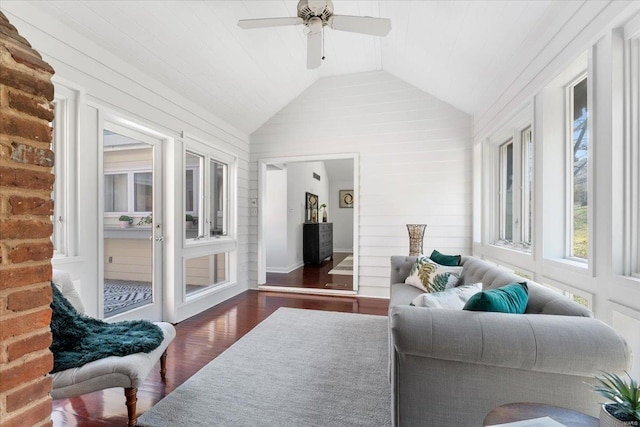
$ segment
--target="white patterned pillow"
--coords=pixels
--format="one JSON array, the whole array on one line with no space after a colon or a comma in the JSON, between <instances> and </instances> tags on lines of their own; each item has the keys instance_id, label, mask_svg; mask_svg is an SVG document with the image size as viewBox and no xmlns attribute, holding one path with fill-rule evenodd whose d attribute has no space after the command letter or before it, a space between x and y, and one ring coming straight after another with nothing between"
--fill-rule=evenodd
<instances>
[{"instance_id":1,"label":"white patterned pillow","mask_svg":"<svg viewBox=\"0 0 640 427\"><path fill-rule=\"evenodd\" d=\"M441 292L424 293L415 298L411 303L411 305L423 307L462 310L467 301L475 294L482 290L482 283L475 283L477 284L465 285L445 290Z\"/></svg>"},{"instance_id":2,"label":"white patterned pillow","mask_svg":"<svg viewBox=\"0 0 640 427\"><path fill-rule=\"evenodd\" d=\"M427 257L420 256L412 267L409 275L404 282L426 292L435 292L444 291L445 289L454 287L457 283L463 267L453 267L443 266L434 262Z\"/></svg>"}]
</instances>

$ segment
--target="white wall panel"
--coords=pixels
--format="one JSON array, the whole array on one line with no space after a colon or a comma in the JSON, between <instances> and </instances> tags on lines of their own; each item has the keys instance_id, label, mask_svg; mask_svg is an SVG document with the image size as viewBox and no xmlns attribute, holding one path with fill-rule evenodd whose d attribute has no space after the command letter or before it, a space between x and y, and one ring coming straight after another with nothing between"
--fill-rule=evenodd
<instances>
[{"instance_id":1,"label":"white wall panel","mask_svg":"<svg viewBox=\"0 0 640 427\"><path fill-rule=\"evenodd\" d=\"M443 251L467 254L471 252L471 153L472 121L470 116L402 81L384 72L372 72L321 79L300 95L253 134L250 141L251 161L255 166L259 159L300 156L358 153L360 157L359 177L361 186L355 189L359 208L359 295L389 296L389 256L408 253L409 242L405 223L425 223L429 225L425 233L425 252L436 248ZM251 189L257 189L257 167L251 166Z\"/></svg>"}]
</instances>

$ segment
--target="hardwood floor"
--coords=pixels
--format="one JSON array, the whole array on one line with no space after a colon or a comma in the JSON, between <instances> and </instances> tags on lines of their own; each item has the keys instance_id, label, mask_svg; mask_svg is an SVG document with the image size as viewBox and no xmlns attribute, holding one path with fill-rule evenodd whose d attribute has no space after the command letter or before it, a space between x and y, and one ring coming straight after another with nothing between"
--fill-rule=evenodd
<instances>
[{"instance_id":1,"label":"hardwood floor","mask_svg":"<svg viewBox=\"0 0 640 427\"><path fill-rule=\"evenodd\" d=\"M286 307L380 315L387 315L388 300L350 297L337 297L270 292L250 290L176 325L177 336L168 349L167 370L166 382L162 381L159 374L159 366L154 367L150 375L138 391L138 415L143 413L229 347L259 323L279 308ZM123 389L110 389L69 399L54 400L52 418L54 426L101 426L126 425L127 419Z\"/></svg>"},{"instance_id":2,"label":"hardwood floor","mask_svg":"<svg viewBox=\"0 0 640 427\"><path fill-rule=\"evenodd\" d=\"M324 261L318 266L308 265L301 267L287 274L283 273L267 273L266 278L266 285L273 286L294 287L320 289L345 290L353 290L353 279L351 275L341 275L329 274L330 271L348 256L353 254L345 253L334 253L332 261L328 259Z\"/></svg>"}]
</instances>

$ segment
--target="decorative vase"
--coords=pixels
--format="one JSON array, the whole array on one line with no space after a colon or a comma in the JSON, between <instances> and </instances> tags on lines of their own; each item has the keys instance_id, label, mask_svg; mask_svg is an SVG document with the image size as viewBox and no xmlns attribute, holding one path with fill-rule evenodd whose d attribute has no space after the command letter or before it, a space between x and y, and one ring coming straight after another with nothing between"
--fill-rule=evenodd
<instances>
[{"instance_id":1,"label":"decorative vase","mask_svg":"<svg viewBox=\"0 0 640 427\"><path fill-rule=\"evenodd\" d=\"M606 408L607 404L603 404L600 411L599 418L599 423L600 427L629 427L640 426L640 423L637 421L624 421L620 420L609 413Z\"/></svg>"},{"instance_id":2,"label":"decorative vase","mask_svg":"<svg viewBox=\"0 0 640 427\"><path fill-rule=\"evenodd\" d=\"M323 211L323 222L327 222L328 218L326 209L324 210Z\"/></svg>"},{"instance_id":3,"label":"decorative vase","mask_svg":"<svg viewBox=\"0 0 640 427\"><path fill-rule=\"evenodd\" d=\"M423 248L423 241L424 231L427 225L425 224L406 224L408 231L410 241L410 245L409 256L417 256L422 254Z\"/></svg>"}]
</instances>

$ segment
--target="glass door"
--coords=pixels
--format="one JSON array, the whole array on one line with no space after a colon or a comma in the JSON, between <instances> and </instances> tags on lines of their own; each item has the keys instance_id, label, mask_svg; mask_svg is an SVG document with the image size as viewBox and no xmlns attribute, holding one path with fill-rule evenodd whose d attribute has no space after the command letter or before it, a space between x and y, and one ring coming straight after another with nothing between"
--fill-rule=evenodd
<instances>
[{"instance_id":1,"label":"glass door","mask_svg":"<svg viewBox=\"0 0 640 427\"><path fill-rule=\"evenodd\" d=\"M116 124L106 123L103 132L103 300L104 319L137 319L162 320L162 272L163 236L161 220L162 190L161 141L150 136Z\"/></svg>"}]
</instances>

